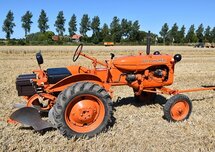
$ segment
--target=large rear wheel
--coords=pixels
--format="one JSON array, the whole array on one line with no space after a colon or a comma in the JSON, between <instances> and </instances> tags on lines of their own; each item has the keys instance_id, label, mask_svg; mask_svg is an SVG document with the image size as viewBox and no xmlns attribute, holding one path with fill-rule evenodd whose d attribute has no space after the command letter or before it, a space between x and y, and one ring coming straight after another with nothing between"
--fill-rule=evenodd
<instances>
[{"instance_id":1,"label":"large rear wheel","mask_svg":"<svg viewBox=\"0 0 215 152\"><path fill-rule=\"evenodd\" d=\"M85 136L92 137L97 134L106 129L110 121L111 123L112 113L112 105L110 97L106 90L98 85L93 83L87 82L78 82L68 88L60 94L55 105L54 106L51 114L53 115L53 121L57 127L60 131L60 133L69 138L76 137L80 137Z\"/></svg>"}]
</instances>

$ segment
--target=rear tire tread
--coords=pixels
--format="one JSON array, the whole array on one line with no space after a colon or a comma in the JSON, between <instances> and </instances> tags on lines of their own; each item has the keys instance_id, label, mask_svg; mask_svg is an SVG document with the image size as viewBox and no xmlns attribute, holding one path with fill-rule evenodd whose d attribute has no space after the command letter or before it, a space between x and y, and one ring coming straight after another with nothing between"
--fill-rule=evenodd
<instances>
[{"instance_id":1,"label":"rear tire tread","mask_svg":"<svg viewBox=\"0 0 215 152\"><path fill-rule=\"evenodd\" d=\"M82 137L87 135L88 137L92 137L97 134L101 132L101 131L105 131L108 126L108 124L112 122L113 115L111 98L109 94L107 93L105 89L98 85L93 83L87 82L78 82L73 85L69 87L60 94L59 95L57 99L56 103L53 107L52 116L53 114L54 122L56 123L57 127L62 135L66 136L68 138L77 137ZM67 125L65 121L64 114L65 109L71 98L73 98L77 95L81 93L82 92L86 92L91 93L95 95L103 100L103 104L106 104L107 108L107 113L105 114L103 122L94 130L90 132L85 133L78 133L70 129Z\"/></svg>"}]
</instances>

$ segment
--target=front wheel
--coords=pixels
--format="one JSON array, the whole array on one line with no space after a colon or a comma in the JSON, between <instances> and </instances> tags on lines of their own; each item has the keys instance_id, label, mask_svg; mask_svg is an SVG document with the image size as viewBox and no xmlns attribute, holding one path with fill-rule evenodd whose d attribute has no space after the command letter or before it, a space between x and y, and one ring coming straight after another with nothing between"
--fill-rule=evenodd
<instances>
[{"instance_id":1,"label":"front wheel","mask_svg":"<svg viewBox=\"0 0 215 152\"><path fill-rule=\"evenodd\" d=\"M78 82L68 88L60 94L55 105L54 105L52 113L55 124L60 131L60 133L69 138L76 137L80 137L85 136L92 137L97 134L106 129L106 128L111 121L112 115L112 105L110 97L106 90L98 85L93 83L87 82Z\"/></svg>"},{"instance_id":2,"label":"front wheel","mask_svg":"<svg viewBox=\"0 0 215 152\"><path fill-rule=\"evenodd\" d=\"M188 119L191 113L192 109L192 103L188 97L182 94L179 94L172 96L166 103L164 107L164 117L169 121L174 121L172 122L181 121Z\"/></svg>"}]
</instances>

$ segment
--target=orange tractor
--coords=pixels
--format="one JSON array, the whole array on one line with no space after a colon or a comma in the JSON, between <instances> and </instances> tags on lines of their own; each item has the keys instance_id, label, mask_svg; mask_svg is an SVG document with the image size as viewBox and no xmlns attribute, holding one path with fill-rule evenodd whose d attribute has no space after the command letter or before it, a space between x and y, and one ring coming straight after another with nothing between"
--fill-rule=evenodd
<instances>
[{"instance_id":1,"label":"orange tractor","mask_svg":"<svg viewBox=\"0 0 215 152\"><path fill-rule=\"evenodd\" d=\"M157 51L150 55L150 35L147 40L147 46L146 55L141 54L134 56L128 56L115 58L114 54L111 54L110 60L100 61L93 57L87 55L82 52L83 44L78 45L73 57L74 62L81 56L82 56L92 61L93 68L91 69L81 66L71 66L60 68L50 68L46 70L39 69L33 71L33 74L21 75L17 76L16 84L19 96L23 96L28 103L24 105L16 105L19 109L10 116L9 122L17 122L31 126L36 130L40 131L44 129L53 127L58 129L60 133L69 138L86 136L91 137L99 133L107 128L113 119L112 100L113 92L111 89L112 86L119 86L126 85L133 88L135 99L139 102L153 101L156 94L165 94L172 95L165 104L164 109L164 117L169 121L182 121L189 118L192 110L192 104L189 98L181 93L186 92L206 90L214 90L215 87L200 88L189 90L174 90L164 87L173 84L174 70L174 65L182 59L181 54L172 55L161 54ZM43 59L41 53L37 53L36 56L39 66L43 63ZM48 113L48 121L41 118L41 114ZM96 66L100 64L100 68Z\"/></svg>"}]
</instances>

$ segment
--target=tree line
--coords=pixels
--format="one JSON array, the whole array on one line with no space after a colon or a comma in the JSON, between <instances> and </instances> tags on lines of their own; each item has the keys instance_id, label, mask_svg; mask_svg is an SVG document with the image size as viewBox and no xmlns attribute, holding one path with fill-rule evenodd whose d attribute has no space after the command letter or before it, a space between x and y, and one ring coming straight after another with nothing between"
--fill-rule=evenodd
<instances>
[{"instance_id":1,"label":"tree line","mask_svg":"<svg viewBox=\"0 0 215 152\"><path fill-rule=\"evenodd\" d=\"M160 33L162 39L160 41L164 43L165 45L166 41L168 43L186 43L207 42L211 42L209 43L215 42L215 27L211 28L212 27L208 26L205 28L204 28L203 24L200 24L197 29L196 29L194 24L190 26L187 33L185 33L186 28L185 28L184 24L179 30L179 28L176 22L170 29L167 23L165 23L162 27Z\"/></svg>"},{"instance_id":2,"label":"tree line","mask_svg":"<svg viewBox=\"0 0 215 152\"><path fill-rule=\"evenodd\" d=\"M84 14L81 19L79 31L79 33L83 36L81 41L96 44L107 41L111 41L117 43L126 43L145 44L147 32L140 30L140 25L138 20L133 21L125 19L124 17L121 21L117 16L113 17L112 21L109 26L106 22L101 26L100 20L99 16L94 16L91 20L88 14ZM152 33L152 43L162 43L167 45L172 44L180 44L202 42L215 42L215 27L212 28L208 25L205 29L203 25L204 24L200 24L197 29L196 29L194 24L190 26L186 34L186 26L179 27L176 22L171 28L166 22L160 30L159 35ZM48 23L49 19L45 11L41 10L37 23L38 23L39 32L35 33L30 33L33 22L32 19L33 15L29 10L21 17L22 27L25 33L25 39L29 41L45 41L52 42L52 36L55 35L53 31L48 31L49 27ZM5 32L5 36L7 40L10 40L11 36L14 32L13 29L16 25L14 22L14 16L12 11L10 10L7 14L2 27L2 31ZM63 11L59 11L54 24L58 36L64 37L65 31L66 31L65 26L66 20ZM78 32L77 25L77 18L75 14L73 14L70 19L68 23L69 28L68 29L69 35L72 36ZM92 35L90 36L87 35L88 31L92 31ZM70 40L62 39L64 41L68 41Z\"/></svg>"}]
</instances>

